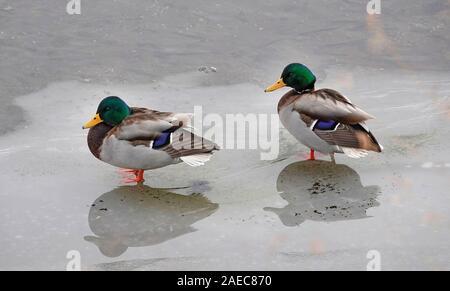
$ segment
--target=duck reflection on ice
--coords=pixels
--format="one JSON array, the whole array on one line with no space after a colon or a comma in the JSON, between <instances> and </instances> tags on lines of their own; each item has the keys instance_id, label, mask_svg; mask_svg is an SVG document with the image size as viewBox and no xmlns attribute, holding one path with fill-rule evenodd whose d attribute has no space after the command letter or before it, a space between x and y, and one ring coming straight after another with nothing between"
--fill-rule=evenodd
<instances>
[{"instance_id":1,"label":"duck reflection on ice","mask_svg":"<svg viewBox=\"0 0 450 291\"><path fill-rule=\"evenodd\" d=\"M376 199L380 192L379 186L370 186L364 187L357 172L345 165L337 165L333 163L325 161L303 161L288 165L280 174L277 181L277 189L280 193L281 197L286 200L289 204L283 208L277 208L267 207L263 209L277 214L285 226L298 226L306 220L323 221L334 221L367 218L366 210L379 205Z\"/></svg>"},{"instance_id":2,"label":"duck reflection on ice","mask_svg":"<svg viewBox=\"0 0 450 291\"><path fill-rule=\"evenodd\" d=\"M143 185L136 186L123 186L102 195L92 204L89 215L89 224L92 231L96 236L86 236L85 240L94 243L105 256L112 257L118 257L130 247L151 246L197 230L190 225L209 216L218 209L218 205L210 202L207 198L198 193L188 196L173 193L166 190L153 188Z\"/></svg>"}]
</instances>

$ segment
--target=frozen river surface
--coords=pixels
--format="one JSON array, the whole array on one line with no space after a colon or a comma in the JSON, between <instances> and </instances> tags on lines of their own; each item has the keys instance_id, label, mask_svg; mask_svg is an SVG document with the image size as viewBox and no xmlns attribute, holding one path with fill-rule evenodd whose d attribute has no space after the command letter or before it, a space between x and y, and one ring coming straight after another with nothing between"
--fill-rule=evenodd
<instances>
[{"instance_id":1,"label":"frozen river surface","mask_svg":"<svg viewBox=\"0 0 450 291\"><path fill-rule=\"evenodd\" d=\"M365 1L266 1L255 6L254 1L189 1L138 1L133 7L126 1L82 1L82 15L66 15L64 1L1 1L0 6L0 166L0 269L66 269L68 251L80 252L82 270L219 270L228 269L251 270L365 270L369 260L366 255L374 249L381 257L381 268L387 270L450 270L450 180L450 53L450 1L398 1L384 4L381 16L367 16ZM284 65L296 61L308 64L319 78L317 86L338 89L376 118L368 123L386 151L358 160L337 156L337 166L330 165L328 156L319 156L319 161L305 161L307 150L281 127L279 156L273 161L261 160L259 150L221 150L204 167L194 168L181 164L147 172L145 186L124 186L116 169L95 159L89 152L81 125L92 116L99 101L107 95L122 96L130 105L149 107L165 111L192 112L195 105L201 105L204 113L231 114L241 113L274 114L281 91L266 95L262 90L278 77ZM197 69L203 66L218 68L216 72Z\"/></svg>"}]
</instances>

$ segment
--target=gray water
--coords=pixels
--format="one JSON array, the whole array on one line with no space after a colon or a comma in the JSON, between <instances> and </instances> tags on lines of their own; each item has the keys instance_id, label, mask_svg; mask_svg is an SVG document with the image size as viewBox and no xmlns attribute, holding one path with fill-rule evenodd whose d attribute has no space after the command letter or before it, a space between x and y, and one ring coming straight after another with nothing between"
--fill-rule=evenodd
<instances>
[{"instance_id":1,"label":"gray water","mask_svg":"<svg viewBox=\"0 0 450 291\"><path fill-rule=\"evenodd\" d=\"M0 269L66 269L68 251L80 251L82 270L161 270L172 269L307 270L366 269L368 251L379 251L383 270L450 270L449 230L450 114L450 27L450 1L382 1L382 15L368 16L365 1L266 1L257 4L253 1L133 1L82 1L82 15L67 15L64 1L0 1L0 235ZM192 112L195 105L202 105L204 113L276 113L276 104L283 91L267 94L262 90L278 78L283 67L290 62L306 63L318 77L318 87L336 88L376 118L368 123L386 151L358 160L337 156L337 166L330 165L328 157L319 155L320 162L304 161L308 150L280 127L280 153L275 161L263 161L258 150L221 150L204 167L194 168L181 164L147 172L144 186L124 186L116 169L95 159L87 149L86 134L80 126L93 115L99 100L108 95L121 95L130 105L145 106L165 111ZM199 70L202 66L218 68L216 73Z\"/></svg>"}]
</instances>

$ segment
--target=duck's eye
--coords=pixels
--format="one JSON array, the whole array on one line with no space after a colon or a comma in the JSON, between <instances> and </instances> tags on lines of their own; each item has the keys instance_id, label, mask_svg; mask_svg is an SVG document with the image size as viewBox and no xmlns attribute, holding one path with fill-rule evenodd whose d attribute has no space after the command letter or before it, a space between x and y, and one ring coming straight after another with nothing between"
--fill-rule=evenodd
<instances>
[{"instance_id":1,"label":"duck's eye","mask_svg":"<svg viewBox=\"0 0 450 291\"><path fill-rule=\"evenodd\" d=\"M105 111L107 111L111 110L111 109L108 105L105 109Z\"/></svg>"}]
</instances>

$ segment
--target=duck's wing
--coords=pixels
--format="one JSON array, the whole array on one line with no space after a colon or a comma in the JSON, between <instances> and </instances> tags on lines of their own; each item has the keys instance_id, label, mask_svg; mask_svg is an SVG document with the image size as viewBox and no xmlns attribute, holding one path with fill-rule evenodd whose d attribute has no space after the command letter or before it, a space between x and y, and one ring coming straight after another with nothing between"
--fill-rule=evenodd
<instances>
[{"instance_id":1,"label":"duck's wing","mask_svg":"<svg viewBox=\"0 0 450 291\"><path fill-rule=\"evenodd\" d=\"M323 89L312 92L303 94L298 97L294 104L294 108L300 115L301 120L320 138L331 145L338 146L342 152L351 157L361 157L366 155L368 151L381 152L383 148L363 121L373 118L371 115L353 105L350 100L336 91L329 89Z\"/></svg>"},{"instance_id":2,"label":"duck's wing","mask_svg":"<svg viewBox=\"0 0 450 291\"><path fill-rule=\"evenodd\" d=\"M337 91L329 89L322 89L302 94L294 103L294 110L300 113L308 116L313 119L317 119L327 121L335 121L346 124L358 124L374 117L352 104L349 99L345 97Z\"/></svg>"},{"instance_id":3,"label":"duck's wing","mask_svg":"<svg viewBox=\"0 0 450 291\"><path fill-rule=\"evenodd\" d=\"M322 121L319 120L314 123L311 128L314 133L329 144L338 146L344 153L351 157L361 157L366 155L368 151L381 152L383 148L378 142L375 137L364 123L354 124L350 124L336 123L334 126L329 123L323 124L323 128L319 125ZM327 126L331 126L330 128L326 128Z\"/></svg>"},{"instance_id":4,"label":"duck's wing","mask_svg":"<svg viewBox=\"0 0 450 291\"><path fill-rule=\"evenodd\" d=\"M214 150L220 149L216 144L193 133L189 129L190 119L193 114L163 112L142 108L132 108L133 113L120 124L110 131L109 135L114 135L117 139L128 142L129 146L143 146L158 150L164 151L169 154L172 158L182 158L196 155L196 157L185 161L187 163L192 162L192 166L203 164L209 157L200 155L210 153Z\"/></svg>"},{"instance_id":5,"label":"duck's wing","mask_svg":"<svg viewBox=\"0 0 450 291\"><path fill-rule=\"evenodd\" d=\"M123 120L121 124L117 125L110 133L113 134L119 139L124 140L134 140L139 139L144 140L149 139L151 140L165 132L172 132L180 128L189 126L191 117L191 114L184 114L168 112L162 112L145 108L136 108L134 107L130 116Z\"/></svg>"}]
</instances>

